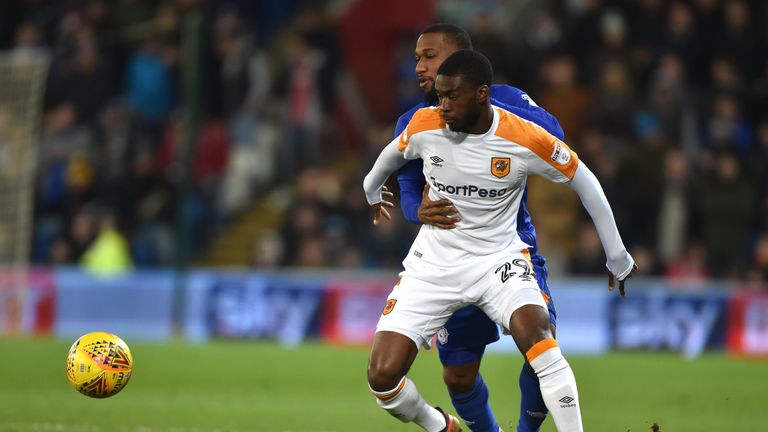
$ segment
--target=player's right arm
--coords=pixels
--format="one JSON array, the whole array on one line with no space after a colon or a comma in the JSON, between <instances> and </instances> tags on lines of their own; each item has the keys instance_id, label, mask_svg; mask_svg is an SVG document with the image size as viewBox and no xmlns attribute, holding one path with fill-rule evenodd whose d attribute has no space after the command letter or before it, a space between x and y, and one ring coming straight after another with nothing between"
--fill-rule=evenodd
<instances>
[{"instance_id":1,"label":"player's right arm","mask_svg":"<svg viewBox=\"0 0 768 432\"><path fill-rule=\"evenodd\" d=\"M412 143L411 145L407 127L403 131L403 132L387 145L382 151L375 162L373 167L369 173L364 177L363 185L367 201L375 211L373 223L378 224L381 218L391 219L387 209L394 207L393 203L384 199L383 194L391 198L391 193L387 192L384 185L389 176L405 165L409 159L416 159L420 156Z\"/></svg>"},{"instance_id":2,"label":"player's right arm","mask_svg":"<svg viewBox=\"0 0 768 432\"><path fill-rule=\"evenodd\" d=\"M420 158L405 164L398 172L397 178L400 191L400 203L402 212L406 220L414 224L425 224L444 229L452 229L461 220L457 215L457 211L451 201L444 199L433 201L428 198L428 186L423 174L423 162ZM395 136L399 137L409 124L415 113L420 109L418 105L399 117L395 129Z\"/></svg>"},{"instance_id":3,"label":"player's right arm","mask_svg":"<svg viewBox=\"0 0 768 432\"><path fill-rule=\"evenodd\" d=\"M460 219L457 215L457 210L449 200L443 199L433 201L428 198L428 188L423 173L423 162L420 158L406 163L398 172L397 178L400 190L400 202L403 215L410 223L431 225L444 229L453 229ZM416 109L412 109L399 117L395 130L395 137L399 136L406 128Z\"/></svg>"},{"instance_id":4,"label":"player's right arm","mask_svg":"<svg viewBox=\"0 0 768 432\"><path fill-rule=\"evenodd\" d=\"M423 175L422 161L418 160L414 160L406 163L398 172L397 179L400 191L400 203L402 212L405 219L414 224L422 224L418 217L418 210L421 203L421 191L425 186L426 182ZM399 137L405 129L416 109L412 109L399 117L395 129L395 137Z\"/></svg>"}]
</instances>

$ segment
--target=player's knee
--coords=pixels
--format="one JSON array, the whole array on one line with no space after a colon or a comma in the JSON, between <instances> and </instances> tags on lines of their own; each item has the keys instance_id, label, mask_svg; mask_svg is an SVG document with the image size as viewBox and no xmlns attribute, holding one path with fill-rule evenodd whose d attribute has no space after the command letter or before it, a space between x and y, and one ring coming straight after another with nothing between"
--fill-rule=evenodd
<instances>
[{"instance_id":1,"label":"player's knee","mask_svg":"<svg viewBox=\"0 0 768 432\"><path fill-rule=\"evenodd\" d=\"M477 376L478 368L473 364L478 362L472 362L472 363L461 365L445 365L443 371L443 378L446 385L450 392L456 394L469 392L474 388Z\"/></svg>"},{"instance_id":2,"label":"player's knee","mask_svg":"<svg viewBox=\"0 0 768 432\"><path fill-rule=\"evenodd\" d=\"M532 333L519 344L522 354L525 354L538 344L544 341L550 340L554 340L550 333L543 333L545 332L536 333Z\"/></svg>"},{"instance_id":3,"label":"player's knee","mask_svg":"<svg viewBox=\"0 0 768 432\"><path fill-rule=\"evenodd\" d=\"M549 315L544 308L534 305L526 305L514 312L510 321L510 330L515 341L522 353L526 352L537 343L545 339L553 338L551 323L549 320Z\"/></svg>"},{"instance_id":4,"label":"player's knee","mask_svg":"<svg viewBox=\"0 0 768 432\"><path fill-rule=\"evenodd\" d=\"M382 392L390 390L396 387L401 380L405 373L402 367L395 362L389 361L371 361L369 363L367 372L368 382L371 389L378 392Z\"/></svg>"}]
</instances>

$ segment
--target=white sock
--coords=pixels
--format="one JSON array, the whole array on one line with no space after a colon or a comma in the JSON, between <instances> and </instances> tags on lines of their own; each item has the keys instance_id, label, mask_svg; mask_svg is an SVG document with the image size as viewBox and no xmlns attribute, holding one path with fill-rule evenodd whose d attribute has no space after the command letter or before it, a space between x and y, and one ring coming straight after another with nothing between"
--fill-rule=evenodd
<instances>
[{"instance_id":1,"label":"white sock","mask_svg":"<svg viewBox=\"0 0 768 432\"><path fill-rule=\"evenodd\" d=\"M536 373L539 379L542 396L559 432L583 431L578 395L575 377L568 363L562 355L561 351L554 339L544 339L536 344L526 353L526 357Z\"/></svg>"},{"instance_id":2,"label":"white sock","mask_svg":"<svg viewBox=\"0 0 768 432\"><path fill-rule=\"evenodd\" d=\"M382 392L378 392L371 389L372 393L376 396L378 405L403 422L415 422L425 430L429 432L438 432L446 427L444 416L432 406L428 405L418 391L415 385L404 376L399 383L393 390Z\"/></svg>"}]
</instances>

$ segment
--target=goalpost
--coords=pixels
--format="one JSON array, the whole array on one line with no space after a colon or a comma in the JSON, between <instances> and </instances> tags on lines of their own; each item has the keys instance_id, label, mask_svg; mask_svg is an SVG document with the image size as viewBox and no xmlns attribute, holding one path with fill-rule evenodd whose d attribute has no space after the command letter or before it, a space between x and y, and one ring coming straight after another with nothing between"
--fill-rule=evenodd
<instances>
[{"instance_id":1,"label":"goalpost","mask_svg":"<svg viewBox=\"0 0 768 432\"><path fill-rule=\"evenodd\" d=\"M0 333L13 332L19 328L22 304L26 289L26 283L32 237L34 188L43 94L49 66L48 56L43 51L12 51L0 53L0 272Z\"/></svg>"}]
</instances>

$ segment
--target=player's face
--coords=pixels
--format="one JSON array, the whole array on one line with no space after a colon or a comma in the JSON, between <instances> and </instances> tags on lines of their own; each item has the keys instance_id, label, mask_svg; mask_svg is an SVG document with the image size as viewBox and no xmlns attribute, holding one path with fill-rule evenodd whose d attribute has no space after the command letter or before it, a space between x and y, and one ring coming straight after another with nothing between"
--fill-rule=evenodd
<instances>
[{"instance_id":1,"label":"player's face","mask_svg":"<svg viewBox=\"0 0 768 432\"><path fill-rule=\"evenodd\" d=\"M433 103L437 101L434 89L435 78L439 67L445 59L459 49L452 42L448 41L442 33L424 33L418 38L414 54L416 62L415 71L419 81L419 85L424 94L427 101Z\"/></svg>"},{"instance_id":2,"label":"player's face","mask_svg":"<svg viewBox=\"0 0 768 432\"><path fill-rule=\"evenodd\" d=\"M479 88L474 88L460 75L437 75L435 82L435 90L439 100L439 106L442 117L449 129L456 132L463 132L468 133L477 122L487 94L487 85Z\"/></svg>"}]
</instances>

